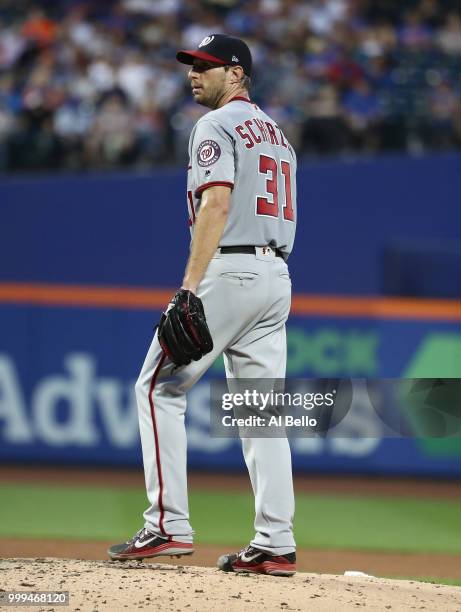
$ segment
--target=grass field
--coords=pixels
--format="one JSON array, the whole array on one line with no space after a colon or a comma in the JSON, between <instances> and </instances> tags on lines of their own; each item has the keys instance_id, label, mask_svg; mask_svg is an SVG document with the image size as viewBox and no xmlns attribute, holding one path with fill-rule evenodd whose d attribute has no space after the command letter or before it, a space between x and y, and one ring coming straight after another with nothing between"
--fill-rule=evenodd
<instances>
[{"instance_id":1,"label":"grass field","mask_svg":"<svg viewBox=\"0 0 461 612\"><path fill-rule=\"evenodd\" d=\"M415 498L365 497L346 495L298 494L296 500L295 536L299 548L367 550L421 553L446 553L461 554L460 521L461 501ZM146 505L145 491L140 489L106 487L22 485L0 484L0 537L85 539L123 541L142 526L142 513ZM196 543L241 545L253 536L253 497L242 493L193 489L190 494L190 507L191 521L196 533Z\"/></svg>"}]
</instances>

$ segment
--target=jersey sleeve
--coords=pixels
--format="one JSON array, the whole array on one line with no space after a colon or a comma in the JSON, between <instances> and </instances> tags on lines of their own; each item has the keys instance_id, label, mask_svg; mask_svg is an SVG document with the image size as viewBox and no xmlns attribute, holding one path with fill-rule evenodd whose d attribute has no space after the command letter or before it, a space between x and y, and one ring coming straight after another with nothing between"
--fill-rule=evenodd
<instances>
[{"instance_id":1,"label":"jersey sleeve","mask_svg":"<svg viewBox=\"0 0 461 612\"><path fill-rule=\"evenodd\" d=\"M235 166L234 145L232 138L217 121L205 120L198 123L193 138L190 163L194 185L197 185L194 196L199 197L209 187L218 185L227 186L232 189L234 185Z\"/></svg>"}]
</instances>

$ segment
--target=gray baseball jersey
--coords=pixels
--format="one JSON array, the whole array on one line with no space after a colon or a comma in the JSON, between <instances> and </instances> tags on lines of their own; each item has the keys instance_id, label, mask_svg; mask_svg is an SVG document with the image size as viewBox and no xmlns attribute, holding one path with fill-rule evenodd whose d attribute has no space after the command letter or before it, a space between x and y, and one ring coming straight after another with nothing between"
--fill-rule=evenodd
<instances>
[{"instance_id":1,"label":"gray baseball jersey","mask_svg":"<svg viewBox=\"0 0 461 612\"><path fill-rule=\"evenodd\" d=\"M225 185L232 188L230 211L219 246L253 245L258 246L268 245L283 251L285 260L291 252L294 240L296 221L296 156L293 149L276 123L257 106L245 98L237 97L224 106L208 113L198 121L191 134L189 144L188 191L189 223L192 235L203 191L212 185Z\"/></svg>"}]
</instances>

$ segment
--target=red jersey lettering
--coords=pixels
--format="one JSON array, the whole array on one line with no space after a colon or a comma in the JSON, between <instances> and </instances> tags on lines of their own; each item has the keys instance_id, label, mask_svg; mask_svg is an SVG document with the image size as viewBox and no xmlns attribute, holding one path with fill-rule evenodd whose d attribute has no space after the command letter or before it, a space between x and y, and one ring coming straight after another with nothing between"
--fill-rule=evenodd
<instances>
[{"instance_id":1,"label":"red jersey lettering","mask_svg":"<svg viewBox=\"0 0 461 612\"><path fill-rule=\"evenodd\" d=\"M248 120L244 122L252 136L253 140L257 143L261 143L261 137L257 136L254 132L251 126L252 122L252 120Z\"/></svg>"},{"instance_id":2,"label":"red jersey lettering","mask_svg":"<svg viewBox=\"0 0 461 612\"><path fill-rule=\"evenodd\" d=\"M245 145L246 148L249 149L253 147L254 147L254 143L248 133L244 132L244 129L242 125L239 125L235 127L236 131L243 140L247 140L248 141Z\"/></svg>"}]
</instances>

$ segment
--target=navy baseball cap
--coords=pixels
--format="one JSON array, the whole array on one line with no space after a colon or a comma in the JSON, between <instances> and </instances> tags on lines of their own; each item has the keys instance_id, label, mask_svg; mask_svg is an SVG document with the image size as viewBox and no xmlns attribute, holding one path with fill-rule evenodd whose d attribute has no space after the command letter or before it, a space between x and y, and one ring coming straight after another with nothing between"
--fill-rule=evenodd
<instances>
[{"instance_id":1,"label":"navy baseball cap","mask_svg":"<svg viewBox=\"0 0 461 612\"><path fill-rule=\"evenodd\" d=\"M210 34L200 42L196 50L182 50L177 53L176 57L178 61L184 64L192 65L195 58L215 63L224 66L226 65L241 66L247 76L251 76L252 64L252 59L250 50L246 43L241 39L221 34Z\"/></svg>"}]
</instances>

